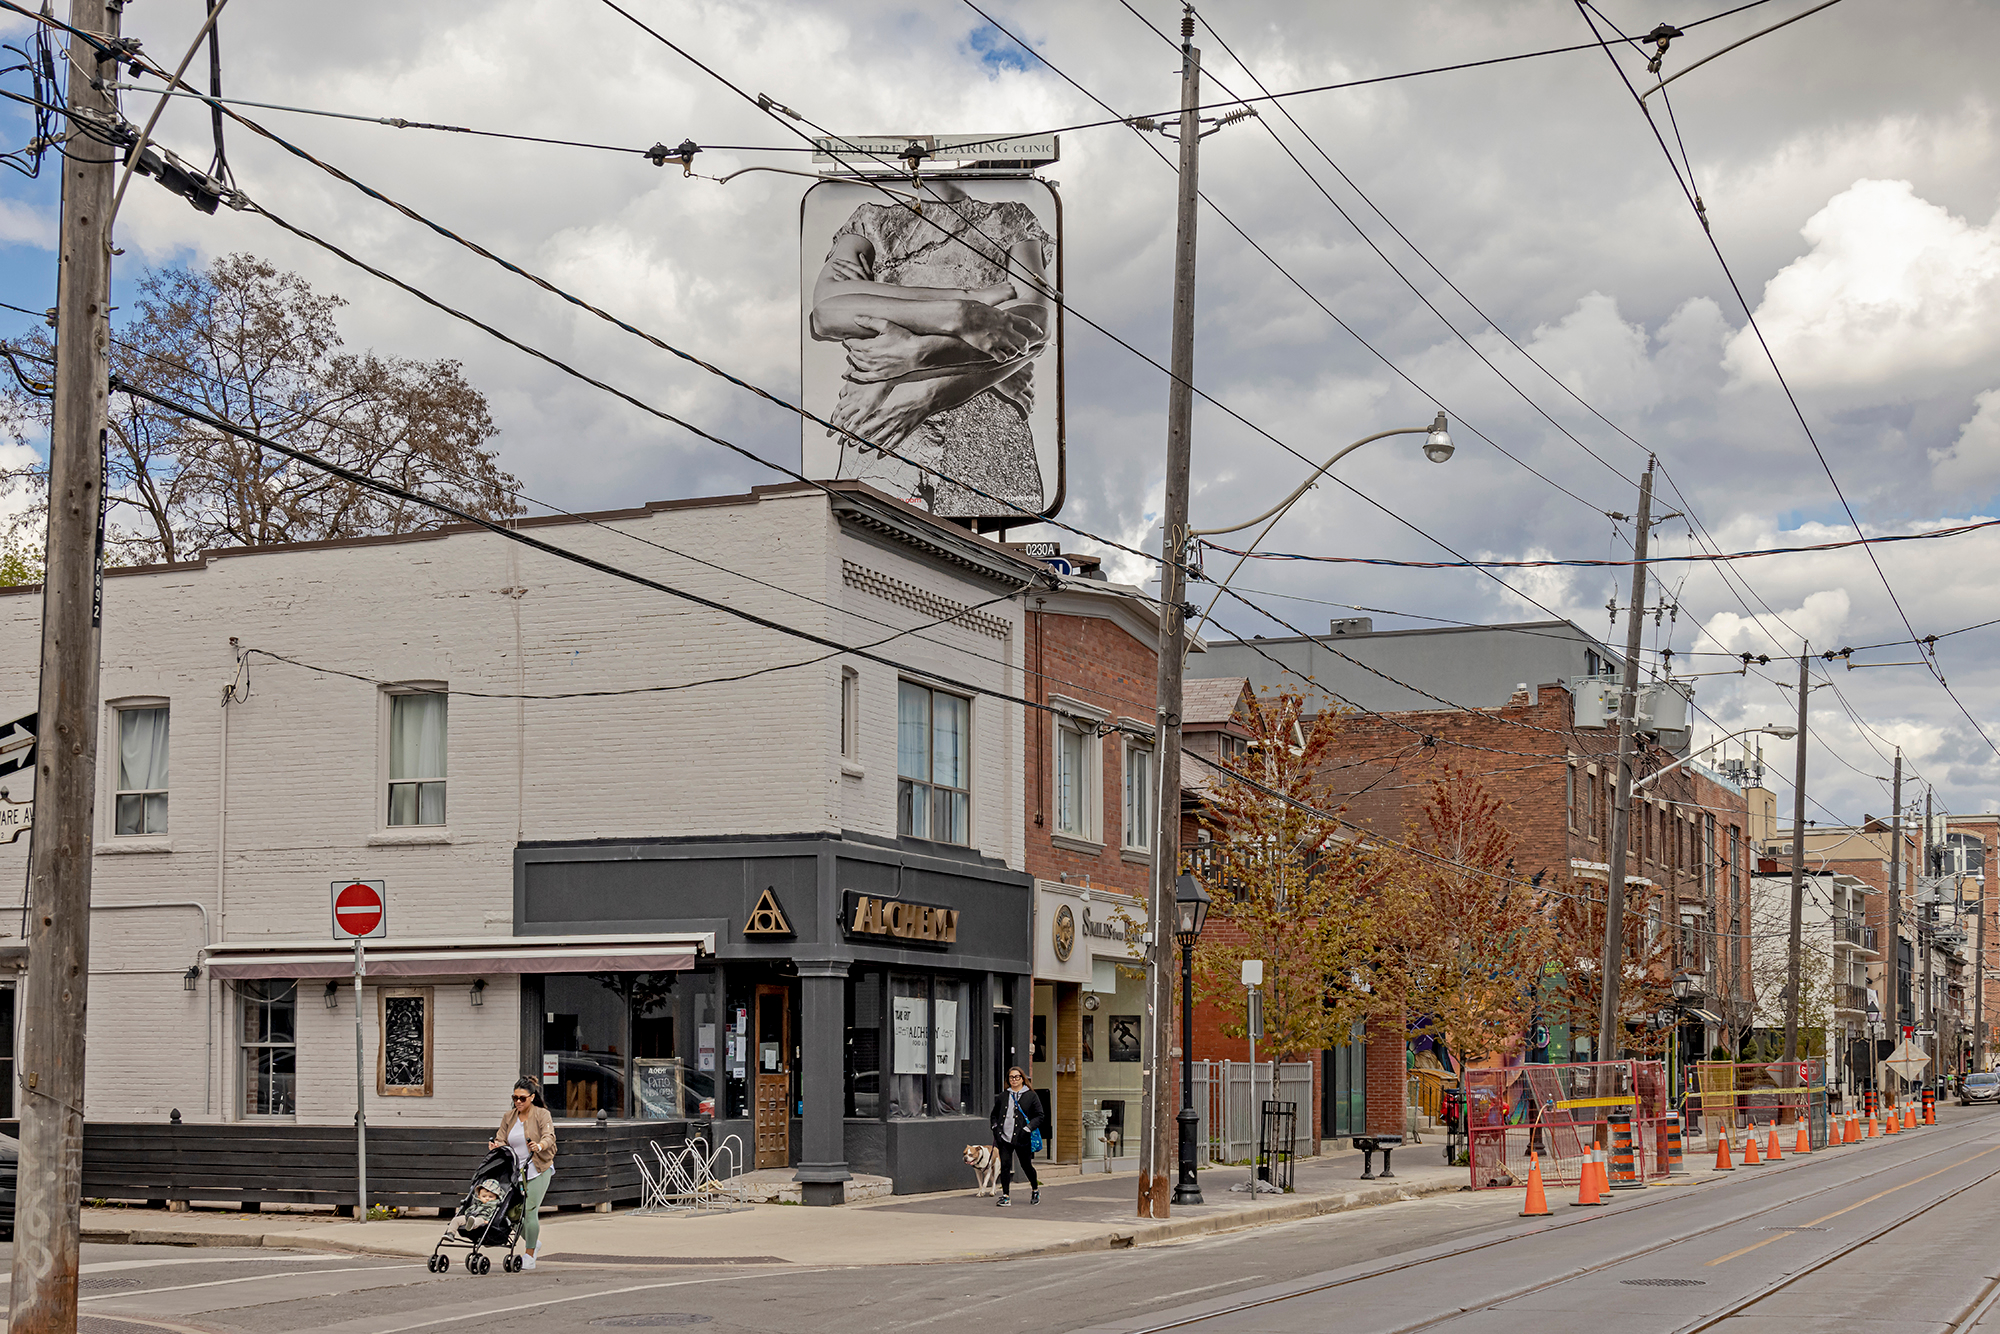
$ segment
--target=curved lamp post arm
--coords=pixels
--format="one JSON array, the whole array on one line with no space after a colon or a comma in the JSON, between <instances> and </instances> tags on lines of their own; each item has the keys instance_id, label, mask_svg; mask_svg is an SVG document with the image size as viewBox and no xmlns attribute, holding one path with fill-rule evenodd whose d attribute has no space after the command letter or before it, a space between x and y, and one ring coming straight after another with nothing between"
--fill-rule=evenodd
<instances>
[{"instance_id":1,"label":"curved lamp post arm","mask_svg":"<svg viewBox=\"0 0 2000 1334\"><path fill-rule=\"evenodd\" d=\"M1430 425L1417 428L1398 428L1366 436L1341 449L1316 470L1287 498L1271 509L1242 523L1233 526L1190 530L1191 537L1211 536L1239 531L1269 520L1237 560L1228 575L1216 585L1216 592L1193 628L1193 633L1197 635L1210 618L1224 590L1232 581L1254 550L1262 543L1284 514L1340 460L1362 446L1387 437L1406 434L1422 434L1441 436L1446 430L1446 415L1441 410ZM1449 458L1449 446L1447 442L1444 457Z\"/></svg>"},{"instance_id":2,"label":"curved lamp post arm","mask_svg":"<svg viewBox=\"0 0 2000 1334\"><path fill-rule=\"evenodd\" d=\"M1671 771L1735 738L1755 734L1768 734L1783 739L1789 739L1797 735L1795 728L1779 725L1765 725L1727 734L1706 746L1634 782L1631 790L1635 792Z\"/></svg>"}]
</instances>

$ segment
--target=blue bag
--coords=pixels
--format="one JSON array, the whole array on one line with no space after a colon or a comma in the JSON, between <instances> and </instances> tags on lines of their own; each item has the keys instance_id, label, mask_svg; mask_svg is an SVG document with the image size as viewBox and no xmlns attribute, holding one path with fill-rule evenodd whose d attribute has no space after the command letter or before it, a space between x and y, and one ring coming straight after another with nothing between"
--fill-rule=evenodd
<instances>
[{"instance_id":1,"label":"blue bag","mask_svg":"<svg viewBox=\"0 0 2000 1334\"><path fill-rule=\"evenodd\" d=\"M1032 1131L1031 1140L1031 1152L1038 1154L1043 1151L1043 1137L1041 1129L1037 1128Z\"/></svg>"}]
</instances>

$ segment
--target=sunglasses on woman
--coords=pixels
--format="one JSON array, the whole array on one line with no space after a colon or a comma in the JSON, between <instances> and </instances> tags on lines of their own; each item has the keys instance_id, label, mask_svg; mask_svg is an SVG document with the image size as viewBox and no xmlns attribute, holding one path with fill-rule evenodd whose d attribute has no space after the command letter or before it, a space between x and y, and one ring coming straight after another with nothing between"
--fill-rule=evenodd
<instances>
[{"instance_id":1,"label":"sunglasses on woman","mask_svg":"<svg viewBox=\"0 0 2000 1334\"><path fill-rule=\"evenodd\" d=\"M512 1096L515 1102L530 1101L530 1095L523 1093L518 1093Z\"/></svg>"}]
</instances>

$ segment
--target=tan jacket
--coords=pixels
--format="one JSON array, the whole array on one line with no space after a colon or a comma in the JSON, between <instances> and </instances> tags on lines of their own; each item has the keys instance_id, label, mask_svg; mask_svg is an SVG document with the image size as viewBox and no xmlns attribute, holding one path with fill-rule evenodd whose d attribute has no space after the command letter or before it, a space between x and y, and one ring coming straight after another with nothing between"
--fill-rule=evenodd
<instances>
[{"instance_id":1,"label":"tan jacket","mask_svg":"<svg viewBox=\"0 0 2000 1334\"><path fill-rule=\"evenodd\" d=\"M532 1105L525 1114L524 1133L528 1142L531 1159L538 1172L550 1171L557 1147L552 1118L546 1107ZM495 1139L505 1144L516 1121L516 1111L510 1106L501 1120Z\"/></svg>"}]
</instances>

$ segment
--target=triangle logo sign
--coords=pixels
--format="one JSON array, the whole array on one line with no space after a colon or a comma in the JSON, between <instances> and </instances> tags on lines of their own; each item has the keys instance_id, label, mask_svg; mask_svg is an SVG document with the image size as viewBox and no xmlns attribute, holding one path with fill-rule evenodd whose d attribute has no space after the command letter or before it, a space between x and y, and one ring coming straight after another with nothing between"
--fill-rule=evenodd
<instances>
[{"instance_id":1,"label":"triangle logo sign","mask_svg":"<svg viewBox=\"0 0 2000 1334\"><path fill-rule=\"evenodd\" d=\"M790 924L776 898L773 887L766 887L748 918L743 929L744 936L790 936L794 934Z\"/></svg>"}]
</instances>

